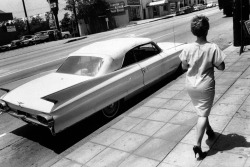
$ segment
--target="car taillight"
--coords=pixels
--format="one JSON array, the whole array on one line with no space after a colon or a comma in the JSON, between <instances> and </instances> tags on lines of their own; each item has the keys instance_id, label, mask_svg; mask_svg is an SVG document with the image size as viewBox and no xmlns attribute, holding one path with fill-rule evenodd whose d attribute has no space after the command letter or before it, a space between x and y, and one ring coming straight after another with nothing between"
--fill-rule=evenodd
<instances>
[{"instance_id":1,"label":"car taillight","mask_svg":"<svg viewBox=\"0 0 250 167\"><path fill-rule=\"evenodd\" d=\"M37 114L37 120L41 123L48 125L53 122L53 117L48 115L43 114L39 114L38 116Z\"/></svg>"},{"instance_id":2,"label":"car taillight","mask_svg":"<svg viewBox=\"0 0 250 167\"><path fill-rule=\"evenodd\" d=\"M1 100L0 101L0 111L5 112L6 112L10 109L7 104L7 103Z\"/></svg>"}]
</instances>

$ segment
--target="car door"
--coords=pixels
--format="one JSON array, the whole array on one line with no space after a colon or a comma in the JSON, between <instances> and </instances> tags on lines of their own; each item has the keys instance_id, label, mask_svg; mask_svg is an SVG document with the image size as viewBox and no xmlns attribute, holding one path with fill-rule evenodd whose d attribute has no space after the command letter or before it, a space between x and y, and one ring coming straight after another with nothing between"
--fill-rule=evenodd
<instances>
[{"instance_id":1,"label":"car door","mask_svg":"<svg viewBox=\"0 0 250 167\"><path fill-rule=\"evenodd\" d=\"M162 76L162 67L163 69L162 62L162 58L159 54L161 51L156 45L152 43L148 43L148 44L141 45L133 49L134 55L137 62L141 68L144 78L144 85L146 85L158 79Z\"/></svg>"},{"instance_id":2,"label":"car door","mask_svg":"<svg viewBox=\"0 0 250 167\"><path fill-rule=\"evenodd\" d=\"M121 71L123 71L123 73L125 80L124 84L128 92L129 95L137 90L138 90L144 86L144 80L143 71L142 71L140 66L138 65L136 60L134 56L133 50L131 50L126 53L122 64Z\"/></svg>"}]
</instances>

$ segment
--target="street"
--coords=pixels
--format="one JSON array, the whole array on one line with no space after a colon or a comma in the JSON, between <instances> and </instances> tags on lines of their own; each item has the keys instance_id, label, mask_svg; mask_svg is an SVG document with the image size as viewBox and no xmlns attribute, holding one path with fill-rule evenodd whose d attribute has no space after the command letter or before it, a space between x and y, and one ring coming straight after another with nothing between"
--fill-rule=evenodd
<instances>
[{"instance_id":1,"label":"street","mask_svg":"<svg viewBox=\"0 0 250 167\"><path fill-rule=\"evenodd\" d=\"M55 70L62 62L66 58L68 54L90 43L111 38L124 37L147 37L152 39L156 42L176 42L187 43L195 41L195 38L190 31L190 21L193 16L202 13L209 17L210 25L210 30L208 36L208 40L218 44L223 49L229 46L233 40L232 17L224 17L218 8L210 8L202 11L160 20L144 24L131 26L126 27L88 36L84 39L69 43L65 43L61 41L52 42L11 51L0 54L0 87L14 88L22 83ZM73 150L90 140L92 136L101 132L106 128L120 120L119 116L113 120L105 119L101 114L97 113L78 124L61 133L54 138L47 129L29 125L6 114L0 114L0 166L40 166L53 163ZM149 96L156 90L172 81L176 75L168 79L161 82L151 90L140 95L132 100L123 108L122 113L135 106L145 98Z\"/></svg>"}]
</instances>

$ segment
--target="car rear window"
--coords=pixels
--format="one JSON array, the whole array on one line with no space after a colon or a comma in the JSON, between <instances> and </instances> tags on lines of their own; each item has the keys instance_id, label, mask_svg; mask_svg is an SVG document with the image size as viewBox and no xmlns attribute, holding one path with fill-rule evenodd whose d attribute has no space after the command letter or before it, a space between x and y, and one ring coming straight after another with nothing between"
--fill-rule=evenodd
<instances>
[{"instance_id":1,"label":"car rear window","mask_svg":"<svg viewBox=\"0 0 250 167\"><path fill-rule=\"evenodd\" d=\"M57 71L58 73L62 73L78 75L85 76L94 76L97 74L101 67L103 63L103 59L98 57L86 56L71 56L70 58L69 56L59 68Z\"/></svg>"}]
</instances>

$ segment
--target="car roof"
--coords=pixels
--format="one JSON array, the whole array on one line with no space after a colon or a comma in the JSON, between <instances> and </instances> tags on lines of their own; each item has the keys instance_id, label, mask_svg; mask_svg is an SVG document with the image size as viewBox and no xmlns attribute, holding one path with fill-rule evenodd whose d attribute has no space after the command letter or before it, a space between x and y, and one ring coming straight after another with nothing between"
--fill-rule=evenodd
<instances>
[{"instance_id":1,"label":"car roof","mask_svg":"<svg viewBox=\"0 0 250 167\"><path fill-rule=\"evenodd\" d=\"M114 60L116 64L122 64L123 59L125 55L127 52L135 47L143 44L152 42L152 40L148 38L117 38L113 39L97 42L91 44L83 47L80 49L70 54L69 56L94 56L104 58L110 58Z\"/></svg>"},{"instance_id":2,"label":"car roof","mask_svg":"<svg viewBox=\"0 0 250 167\"><path fill-rule=\"evenodd\" d=\"M112 62L111 68L115 68L116 69L121 67L125 54L130 50L137 46L148 43L152 42L152 40L148 38L114 38L116 39L111 39L103 41L93 43L89 45L85 46L78 50L70 54L69 57L72 56L92 56L99 57L104 59L111 60Z\"/></svg>"},{"instance_id":3,"label":"car roof","mask_svg":"<svg viewBox=\"0 0 250 167\"><path fill-rule=\"evenodd\" d=\"M114 39L113 39L97 42L91 44L83 47L80 49L70 54L70 56L73 55L83 56L88 55L94 55L100 57L110 57L114 59L119 59L120 57L124 57L124 54L128 51L135 47L146 43L150 43L152 40L148 38L116 38Z\"/></svg>"}]
</instances>

